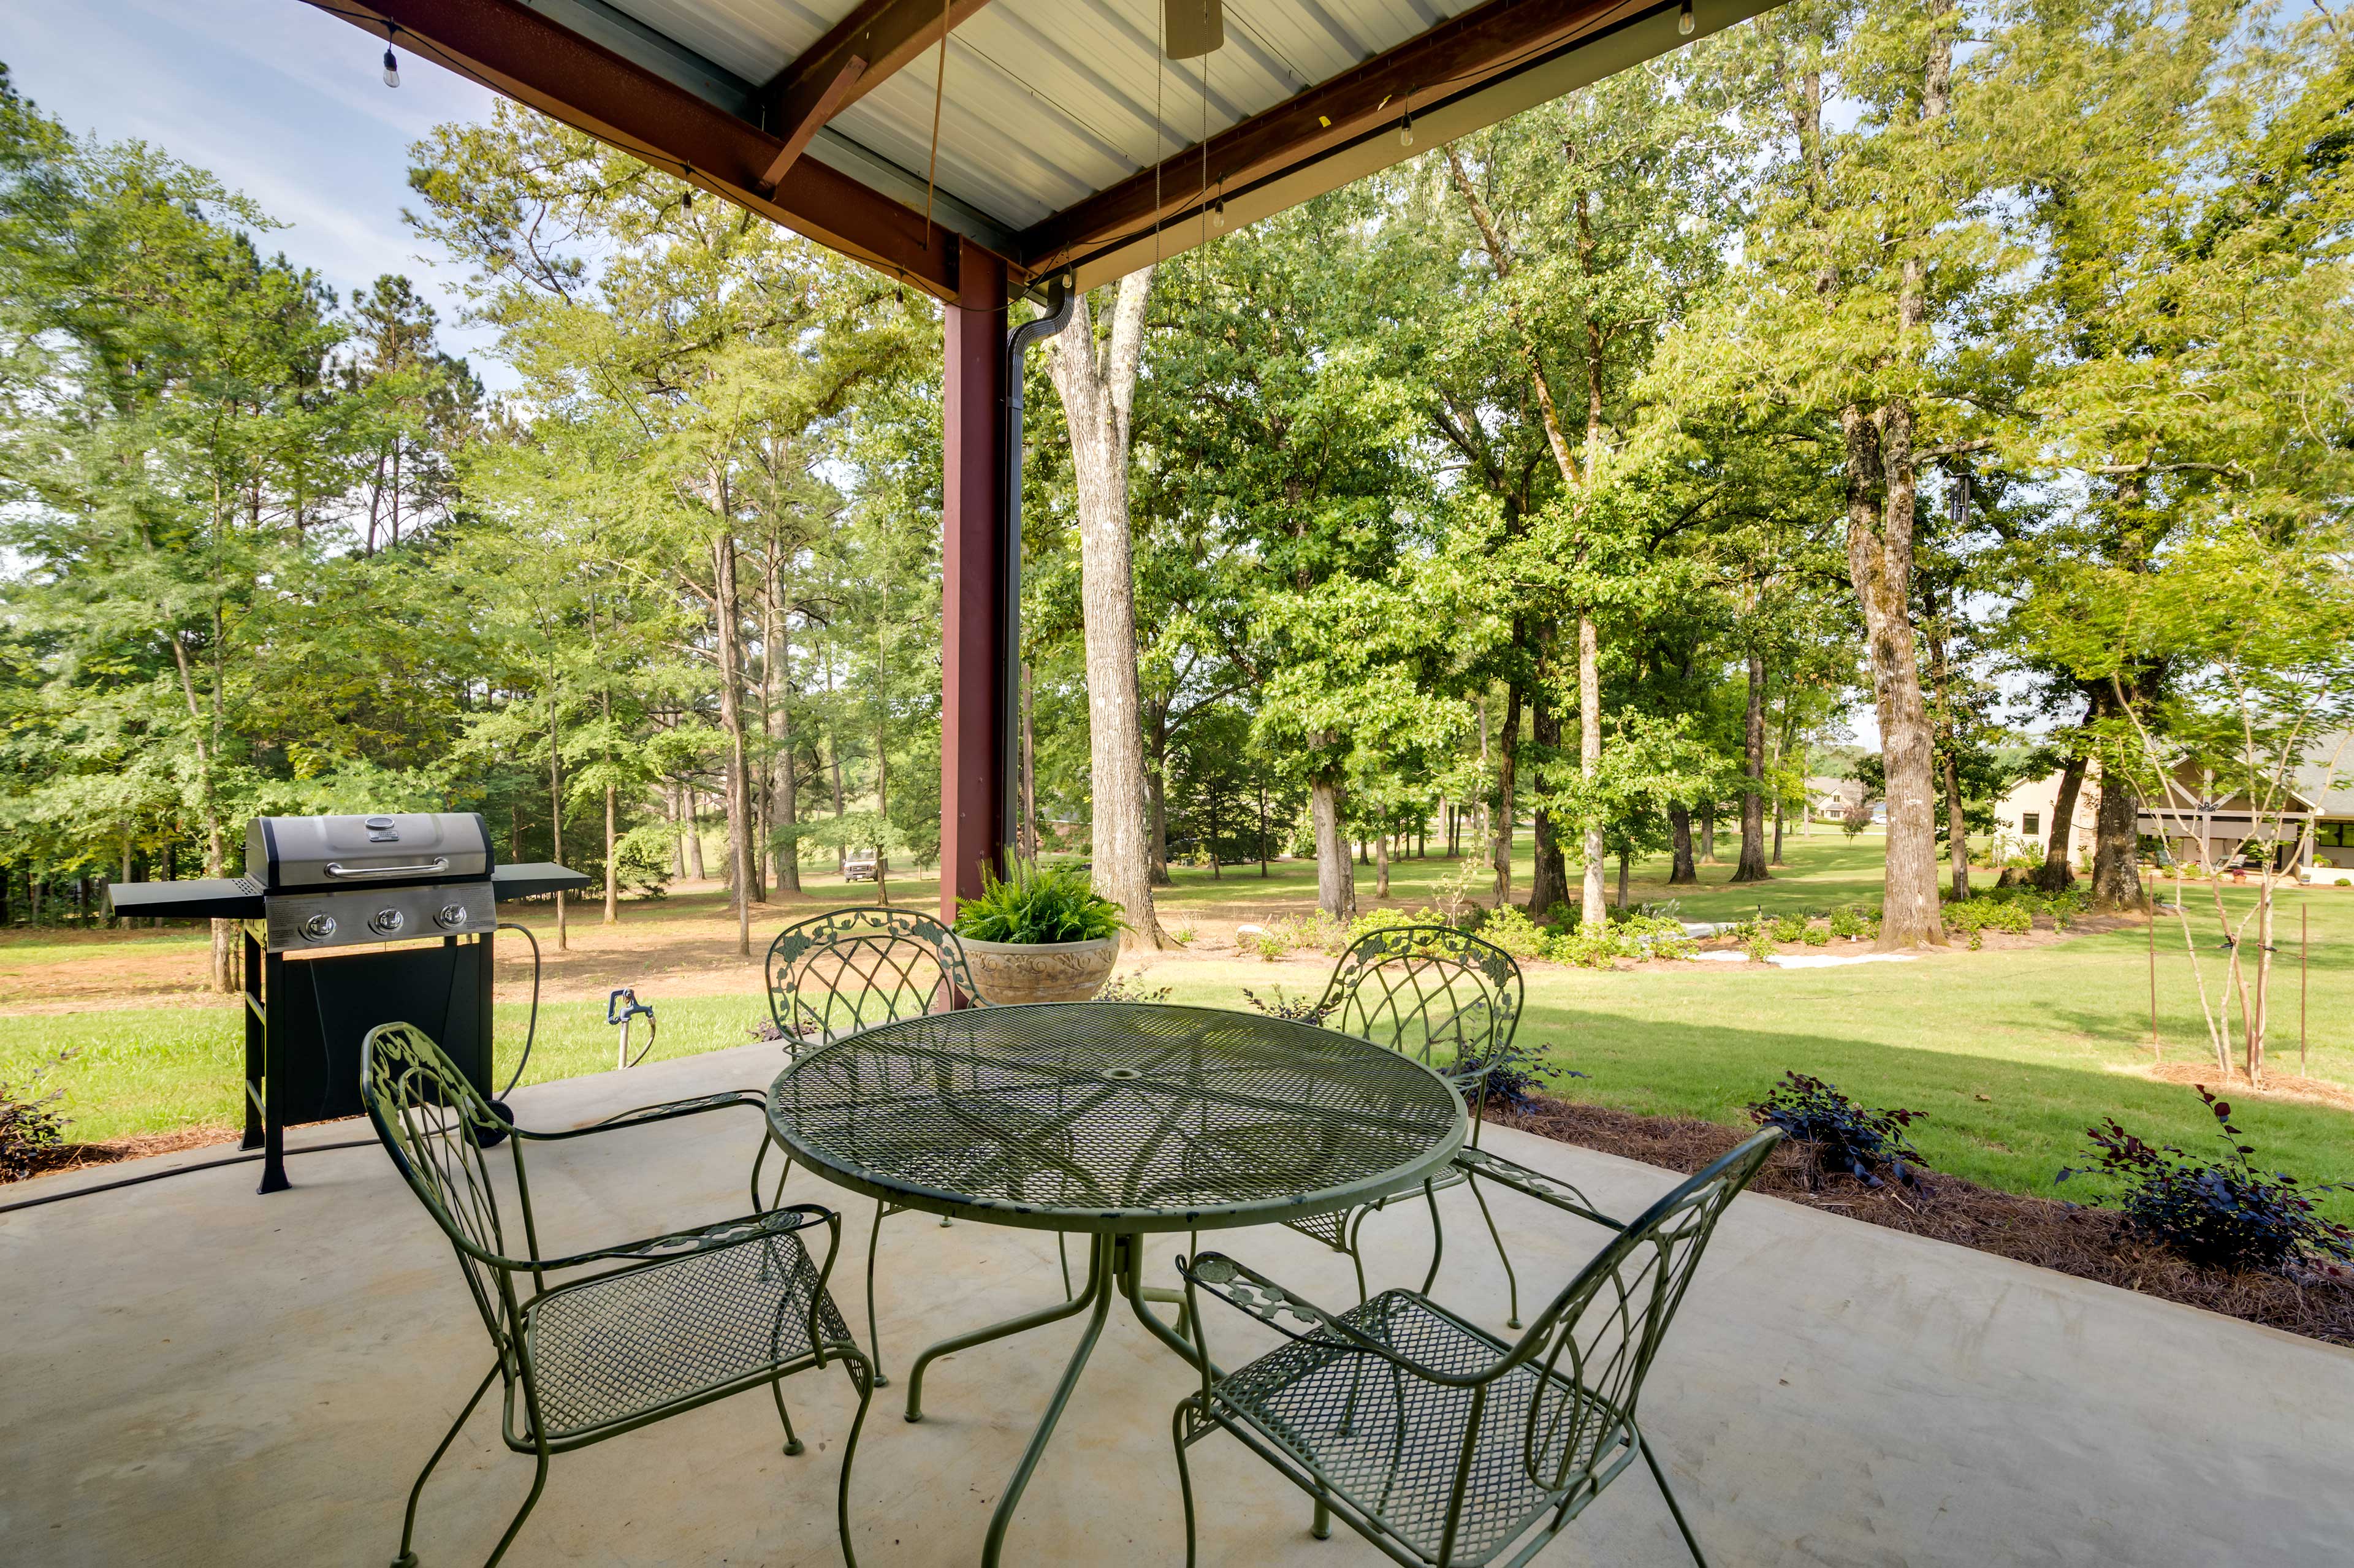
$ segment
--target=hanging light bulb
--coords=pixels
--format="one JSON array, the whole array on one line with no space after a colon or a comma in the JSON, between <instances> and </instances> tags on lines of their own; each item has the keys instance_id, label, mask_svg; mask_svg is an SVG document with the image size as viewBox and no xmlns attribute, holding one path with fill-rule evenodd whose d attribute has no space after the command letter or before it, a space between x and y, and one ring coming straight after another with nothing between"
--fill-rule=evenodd
<instances>
[{"instance_id":1,"label":"hanging light bulb","mask_svg":"<svg viewBox=\"0 0 2354 1568\"><path fill-rule=\"evenodd\" d=\"M1210 217L1213 228L1222 232L1225 225L1225 208L1222 198L1213 201L1210 209Z\"/></svg>"},{"instance_id":2,"label":"hanging light bulb","mask_svg":"<svg viewBox=\"0 0 2354 1568\"><path fill-rule=\"evenodd\" d=\"M1681 35L1689 36L1694 32L1696 24L1692 0L1682 0L1678 17L1678 30Z\"/></svg>"},{"instance_id":3,"label":"hanging light bulb","mask_svg":"<svg viewBox=\"0 0 2354 1568\"><path fill-rule=\"evenodd\" d=\"M1398 136L1401 146L1411 148L1415 143L1415 137L1410 107L1405 113L1401 122Z\"/></svg>"},{"instance_id":4,"label":"hanging light bulb","mask_svg":"<svg viewBox=\"0 0 2354 1568\"><path fill-rule=\"evenodd\" d=\"M691 212L693 206L693 190L691 186L682 191L681 205L682 211Z\"/></svg>"},{"instance_id":5,"label":"hanging light bulb","mask_svg":"<svg viewBox=\"0 0 2354 1568\"><path fill-rule=\"evenodd\" d=\"M388 88L398 88L400 84L397 56L388 44L382 57L382 79Z\"/></svg>"}]
</instances>

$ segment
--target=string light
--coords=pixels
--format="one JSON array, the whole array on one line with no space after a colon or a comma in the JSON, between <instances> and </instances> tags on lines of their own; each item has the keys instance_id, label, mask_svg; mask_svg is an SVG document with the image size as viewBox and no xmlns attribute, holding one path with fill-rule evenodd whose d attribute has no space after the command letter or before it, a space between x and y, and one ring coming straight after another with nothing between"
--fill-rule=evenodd
<instances>
[{"instance_id":1,"label":"string light","mask_svg":"<svg viewBox=\"0 0 2354 1568\"><path fill-rule=\"evenodd\" d=\"M1401 146L1411 148L1415 143L1415 138L1410 106L1405 112L1399 130L1398 137Z\"/></svg>"},{"instance_id":2,"label":"string light","mask_svg":"<svg viewBox=\"0 0 2354 1568\"><path fill-rule=\"evenodd\" d=\"M1222 198L1214 201L1209 208L1211 224L1214 229L1223 231L1225 226L1225 208Z\"/></svg>"},{"instance_id":3,"label":"string light","mask_svg":"<svg viewBox=\"0 0 2354 1568\"><path fill-rule=\"evenodd\" d=\"M390 43L393 33L392 26L387 23L387 46L382 58L382 79L387 87L397 89L399 85L398 62Z\"/></svg>"},{"instance_id":4,"label":"string light","mask_svg":"<svg viewBox=\"0 0 2354 1568\"><path fill-rule=\"evenodd\" d=\"M1692 0L1682 0L1678 19L1678 30L1681 35L1689 36L1694 32L1696 25Z\"/></svg>"}]
</instances>

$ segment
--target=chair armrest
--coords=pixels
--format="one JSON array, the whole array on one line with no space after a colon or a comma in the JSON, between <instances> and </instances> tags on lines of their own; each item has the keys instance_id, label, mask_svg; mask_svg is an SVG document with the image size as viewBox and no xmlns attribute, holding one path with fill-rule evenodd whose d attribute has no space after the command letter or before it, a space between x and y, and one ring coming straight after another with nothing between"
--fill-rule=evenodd
<instances>
[{"instance_id":1,"label":"chair armrest","mask_svg":"<svg viewBox=\"0 0 2354 1568\"><path fill-rule=\"evenodd\" d=\"M1509 1352L1500 1354L1491 1365L1471 1373L1451 1372L1427 1365L1393 1349L1264 1275L1223 1254L1208 1253L1178 1260L1178 1267L1190 1287L1198 1287L1295 1340L1319 1340L1344 1351L1375 1356L1426 1382L1453 1387L1477 1387L1505 1369L1515 1358ZM1286 1317L1307 1327L1304 1333L1283 1321Z\"/></svg>"},{"instance_id":2,"label":"chair armrest","mask_svg":"<svg viewBox=\"0 0 2354 1568\"><path fill-rule=\"evenodd\" d=\"M535 1131L517 1127L513 1129L518 1137L537 1141L555 1141L631 1127L648 1125L713 1110L740 1106L765 1111L766 1098L761 1091L747 1089L723 1092L641 1107L582 1127L551 1131Z\"/></svg>"},{"instance_id":3,"label":"chair armrest","mask_svg":"<svg viewBox=\"0 0 2354 1568\"><path fill-rule=\"evenodd\" d=\"M1625 1231L1625 1224L1598 1211L1579 1189L1564 1181L1469 1145L1458 1150L1451 1163L1469 1176L1499 1183L1612 1230Z\"/></svg>"},{"instance_id":4,"label":"chair armrest","mask_svg":"<svg viewBox=\"0 0 2354 1568\"><path fill-rule=\"evenodd\" d=\"M691 1229L542 1261L536 1266L539 1270L560 1270L604 1261L658 1261L718 1251L764 1238L791 1234L816 1224L830 1224L835 1217L832 1212L815 1204L796 1204ZM513 1266L528 1272L534 1266L525 1262Z\"/></svg>"}]
</instances>

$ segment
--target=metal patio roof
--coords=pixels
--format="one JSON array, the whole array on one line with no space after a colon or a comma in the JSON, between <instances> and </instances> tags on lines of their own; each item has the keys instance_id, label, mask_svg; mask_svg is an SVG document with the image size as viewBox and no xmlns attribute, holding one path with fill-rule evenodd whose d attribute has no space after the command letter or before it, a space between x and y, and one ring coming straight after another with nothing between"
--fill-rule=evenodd
<instances>
[{"instance_id":1,"label":"metal patio roof","mask_svg":"<svg viewBox=\"0 0 2354 1568\"><path fill-rule=\"evenodd\" d=\"M376 0L368 6L306 0L394 38L791 228L945 297L956 291L954 234L1004 259L1017 290L1060 272L1087 288L1362 176L1691 40L1679 30L1679 0L1225 0L1225 46L1196 60L1161 58L1160 0ZM1696 37L1765 10L1776 0L1691 0ZM928 192L937 92L938 166ZM1410 112L1414 145L1397 134Z\"/></svg>"}]
</instances>

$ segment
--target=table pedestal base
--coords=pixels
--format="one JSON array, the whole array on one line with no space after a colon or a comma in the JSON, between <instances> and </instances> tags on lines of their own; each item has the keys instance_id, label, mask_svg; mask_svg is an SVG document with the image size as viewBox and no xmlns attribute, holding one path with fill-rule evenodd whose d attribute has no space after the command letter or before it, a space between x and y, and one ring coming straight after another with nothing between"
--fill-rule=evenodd
<instances>
[{"instance_id":1,"label":"table pedestal base","mask_svg":"<svg viewBox=\"0 0 2354 1568\"><path fill-rule=\"evenodd\" d=\"M938 1357L1043 1327L1084 1313L1089 1320L1023 1456L992 1515L981 1559L982 1568L997 1568L1012 1517L1099 1338L1114 1297L1124 1297L1139 1321L1193 1366L1201 1366L1201 1352L1191 1340L1182 1292L1144 1286L1141 1279L1142 1237L1136 1233L1091 1235L1086 1287L1068 1301L938 1342L917 1356L908 1378L906 1419L920 1422L923 1380L929 1364ZM1178 1324L1173 1330L1148 1304L1156 1300L1179 1306Z\"/></svg>"}]
</instances>

